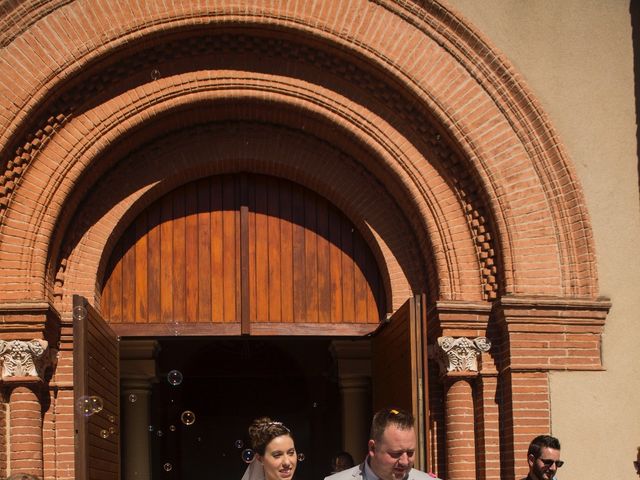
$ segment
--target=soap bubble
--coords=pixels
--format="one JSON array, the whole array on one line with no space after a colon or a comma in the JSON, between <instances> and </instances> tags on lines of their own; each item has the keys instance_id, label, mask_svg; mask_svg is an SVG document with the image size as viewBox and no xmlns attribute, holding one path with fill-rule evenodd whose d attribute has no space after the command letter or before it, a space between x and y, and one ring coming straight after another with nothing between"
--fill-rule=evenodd
<instances>
[{"instance_id":1,"label":"soap bubble","mask_svg":"<svg viewBox=\"0 0 640 480\"><path fill-rule=\"evenodd\" d=\"M235 448L241 449L242 447L243 449L244 444L242 440L236 440L235 443Z\"/></svg>"},{"instance_id":2,"label":"soap bubble","mask_svg":"<svg viewBox=\"0 0 640 480\"><path fill-rule=\"evenodd\" d=\"M112 425L109 429L109 433L111 434L115 434L116 432L116 428L113 426Z\"/></svg>"},{"instance_id":3,"label":"soap bubble","mask_svg":"<svg viewBox=\"0 0 640 480\"><path fill-rule=\"evenodd\" d=\"M129 402L134 403L137 401L137 395L133 393L132 393L128 396Z\"/></svg>"},{"instance_id":4,"label":"soap bubble","mask_svg":"<svg viewBox=\"0 0 640 480\"><path fill-rule=\"evenodd\" d=\"M297 458L298 462L303 462L305 459L305 454L303 453L298 453Z\"/></svg>"},{"instance_id":5,"label":"soap bubble","mask_svg":"<svg viewBox=\"0 0 640 480\"><path fill-rule=\"evenodd\" d=\"M168 472L172 470L172 464L168 462L163 465L164 470Z\"/></svg>"},{"instance_id":6,"label":"soap bubble","mask_svg":"<svg viewBox=\"0 0 640 480\"><path fill-rule=\"evenodd\" d=\"M87 417L100 412L103 408L103 402L101 398L97 396L80 396L76 402L76 408L78 412L82 415Z\"/></svg>"},{"instance_id":7,"label":"soap bubble","mask_svg":"<svg viewBox=\"0 0 640 480\"><path fill-rule=\"evenodd\" d=\"M176 428L175 425L170 425L169 428L170 431L173 432L177 429Z\"/></svg>"},{"instance_id":8,"label":"soap bubble","mask_svg":"<svg viewBox=\"0 0 640 480\"><path fill-rule=\"evenodd\" d=\"M151 72L151 79L155 81L159 79L161 74L160 75L160 71L156 68L154 68Z\"/></svg>"},{"instance_id":9,"label":"soap bubble","mask_svg":"<svg viewBox=\"0 0 640 480\"><path fill-rule=\"evenodd\" d=\"M183 424L188 426L194 424L196 419L195 415L192 411L186 410L181 415L181 420Z\"/></svg>"},{"instance_id":10,"label":"soap bubble","mask_svg":"<svg viewBox=\"0 0 640 480\"><path fill-rule=\"evenodd\" d=\"M111 423L115 423L115 416L113 415L109 415L108 418L109 422Z\"/></svg>"},{"instance_id":11,"label":"soap bubble","mask_svg":"<svg viewBox=\"0 0 640 480\"><path fill-rule=\"evenodd\" d=\"M104 439L105 439L109 437L109 432L107 430L103 429L102 431L101 429L100 436Z\"/></svg>"},{"instance_id":12,"label":"soap bubble","mask_svg":"<svg viewBox=\"0 0 640 480\"><path fill-rule=\"evenodd\" d=\"M255 452L251 449L244 449L241 454L242 460L246 463L250 463L254 460L255 456Z\"/></svg>"},{"instance_id":13,"label":"soap bubble","mask_svg":"<svg viewBox=\"0 0 640 480\"><path fill-rule=\"evenodd\" d=\"M163 435L163 431L161 430L157 430L156 434L157 434L158 437L162 437Z\"/></svg>"},{"instance_id":14,"label":"soap bubble","mask_svg":"<svg viewBox=\"0 0 640 480\"><path fill-rule=\"evenodd\" d=\"M177 370L172 370L167 374L167 379L170 384L174 386L177 386L181 384L183 379L183 376L181 372Z\"/></svg>"},{"instance_id":15,"label":"soap bubble","mask_svg":"<svg viewBox=\"0 0 640 480\"><path fill-rule=\"evenodd\" d=\"M90 403L93 413L97 413L103 410L103 402L101 398L97 396L92 396L88 398Z\"/></svg>"},{"instance_id":16,"label":"soap bubble","mask_svg":"<svg viewBox=\"0 0 640 480\"><path fill-rule=\"evenodd\" d=\"M73 318L76 320L81 320L85 318L86 318L87 312L86 308L83 306L77 306L73 308Z\"/></svg>"}]
</instances>

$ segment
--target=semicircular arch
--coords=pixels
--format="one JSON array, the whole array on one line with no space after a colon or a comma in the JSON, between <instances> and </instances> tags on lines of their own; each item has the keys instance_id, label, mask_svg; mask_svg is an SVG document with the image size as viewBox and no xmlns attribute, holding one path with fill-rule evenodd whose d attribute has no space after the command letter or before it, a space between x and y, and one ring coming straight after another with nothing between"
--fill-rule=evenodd
<instances>
[{"instance_id":1,"label":"semicircular arch","mask_svg":"<svg viewBox=\"0 0 640 480\"><path fill-rule=\"evenodd\" d=\"M370 84L378 96L411 134L402 135L392 127L385 138L398 134L397 139L414 148L419 142L431 143L436 156L429 158L418 147L411 159L418 170L451 161L453 174L443 182L467 220L454 228L424 229L433 249L432 260L439 270L440 295L451 298L472 295L473 289L457 289L450 272L463 271L462 278L477 278L485 265L477 259L497 250L502 270L501 293L592 296L598 294L591 233L580 190L571 165L535 99L517 79L514 70L453 12L434 2L424 6L393 2L365 2L357 8L328 12L311 10L293 12L286 7L254 4L242 10L205 11L193 6L190 12L133 9L124 22L114 24L108 35L87 29L72 48L58 50L61 58L37 68L35 76L24 76L17 65L8 69L9 75L26 78L24 91L8 92L2 104L5 132L0 139L4 153L21 137L27 138L6 166L4 195L7 200L20 190L22 171L30 171L31 150L44 153L41 146L54 142L57 135L64 144L92 131L92 125L76 122L74 131L67 128L64 117L45 114L55 82L73 77L72 69L89 65L91 56L107 66L110 55L121 55L131 35L152 43L152 39L182 29L200 29L200 19L215 17L217 27L229 27L231 23L262 28L273 41L265 49L276 48L281 39L314 38L326 43L330 55L315 60L317 65L342 68L342 63L331 64L336 48L356 59L352 64L378 76ZM400 183L417 191L409 194L413 206L427 203L423 195L435 189L419 179ZM454 237L464 227L472 230L461 243L454 242L454 255L446 245L438 247L436 231L450 231ZM28 216L20 201L1 202L15 213L6 212L4 219ZM390 29L402 35L393 45L370 33ZM28 262L41 267L48 262L46 247ZM480 218L494 224L493 241L482 232ZM51 42L34 23L27 32L47 44ZM368 25L366 29L352 30L340 29L350 21ZM452 268L452 255L468 260L461 269ZM408 98L415 101L413 108L392 108ZM435 128L416 121L426 115L435 121ZM1 59L6 59L18 42L9 42ZM529 238L538 238L534 253L525 246ZM480 246L471 260L466 257L470 241L472 251ZM172 80L188 84L189 79L177 74ZM50 234L36 238L48 245L52 238ZM23 234L24 240L34 242L34 232ZM74 4L81 19L85 4ZM38 153L37 158L55 157L52 148L46 155ZM442 225L448 216L432 216ZM294 72L301 63L293 61L289 66ZM384 165L397 165L398 155ZM43 217L38 228L49 229ZM384 143L377 138L372 143L379 147ZM15 227L15 223L5 229L5 235ZM62 12L50 12L51 20ZM27 279L38 280L36 272ZM64 202L64 194L54 202ZM361 95L351 88L354 98Z\"/></svg>"}]
</instances>

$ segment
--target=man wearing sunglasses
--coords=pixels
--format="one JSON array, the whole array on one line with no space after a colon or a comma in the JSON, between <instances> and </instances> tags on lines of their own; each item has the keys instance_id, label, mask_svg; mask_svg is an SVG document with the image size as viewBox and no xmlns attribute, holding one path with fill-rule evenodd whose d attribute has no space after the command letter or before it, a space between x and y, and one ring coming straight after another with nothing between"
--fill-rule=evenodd
<instances>
[{"instance_id":1,"label":"man wearing sunglasses","mask_svg":"<svg viewBox=\"0 0 640 480\"><path fill-rule=\"evenodd\" d=\"M529 473L526 480L551 480L555 478L557 471L564 463L560 458L560 443L557 438L547 435L541 435L533 439L530 444L528 450L528 457Z\"/></svg>"}]
</instances>

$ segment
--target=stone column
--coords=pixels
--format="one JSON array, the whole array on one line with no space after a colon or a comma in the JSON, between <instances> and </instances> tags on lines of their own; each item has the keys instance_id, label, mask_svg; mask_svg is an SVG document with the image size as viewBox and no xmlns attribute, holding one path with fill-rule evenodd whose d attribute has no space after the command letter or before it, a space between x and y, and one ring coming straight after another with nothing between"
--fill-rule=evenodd
<instances>
[{"instance_id":1,"label":"stone column","mask_svg":"<svg viewBox=\"0 0 640 480\"><path fill-rule=\"evenodd\" d=\"M331 351L338 364L339 383L342 407L342 448L353 456L356 463L362 462L366 455L371 413L371 346L369 340L334 340L331 345Z\"/></svg>"},{"instance_id":2,"label":"stone column","mask_svg":"<svg viewBox=\"0 0 640 480\"><path fill-rule=\"evenodd\" d=\"M50 361L47 341L38 339L29 341L17 340L8 341L0 340L0 361L2 365L2 385L5 390L9 403L8 442L8 474L23 473L34 475L41 479L43 475L43 455L42 410L41 396L44 384L43 378L45 369Z\"/></svg>"},{"instance_id":3,"label":"stone column","mask_svg":"<svg viewBox=\"0 0 640 480\"><path fill-rule=\"evenodd\" d=\"M157 340L127 340L121 342L120 348L121 390L121 405L123 420L122 426L123 458L123 480L151 480L151 454L150 437L148 429L150 422L150 406L152 385L156 380L156 364L155 359L158 348Z\"/></svg>"},{"instance_id":4,"label":"stone column","mask_svg":"<svg viewBox=\"0 0 640 480\"><path fill-rule=\"evenodd\" d=\"M484 337L479 337L472 340L465 337L440 337L437 342L436 357L444 379L446 388L445 409L447 468L447 480L476 480L476 454L474 396L473 382L478 375L478 358L482 352L490 350L490 342Z\"/></svg>"}]
</instances>

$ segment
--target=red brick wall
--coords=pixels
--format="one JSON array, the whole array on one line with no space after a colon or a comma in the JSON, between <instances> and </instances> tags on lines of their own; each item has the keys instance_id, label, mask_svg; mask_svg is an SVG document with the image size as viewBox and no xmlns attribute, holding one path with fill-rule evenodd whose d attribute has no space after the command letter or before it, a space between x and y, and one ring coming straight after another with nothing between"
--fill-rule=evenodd
<instances>
[{"instance_id":1,"label":"red brick wall","mask_svg":"<svg viewBox=\"0 0 640 480\"><path fill-rule=\"evenodd\" d=\"M0 309L27 300L54 304L65 322L70 320L70 294L81 293L99 303L103 266L119 236L136 214L173 187L203 176L243 170L285 177L325 195L361 229L387 276L388 304L398 308L411 293L427 291L430 302L464 302L471 308L436 315L430 325L430 344L440 335L490 337L494 349L483 357L479 376L464 395L476 421L474 458L483 477L511 479L523 472L523 452L532 435L549 431L547 370L601 369L599 343L608 305L597 301L598 287L590 223L571 164L541 108L507 61L457 16L436 3L331 1L313 3L256 1L211 3L179 1L72 2L59 9L56 1L43 4L34 0L0 6L0 235ZM6 473L6 451L33 454L27 466L44 468L46 478L73 478L73 392L69 323L64 322L61 351L45 404L42 432L43 461L27 438L23 449L11 432L9 449L0 447L0 475ZM444 476L447 450L445 392L436 373L429 377L433 469ZM8 322L3 312L0 338L40 338L49 335L26 315ZM493 450L500 443L501 472Z\"/></svg>"}]
</instances>

